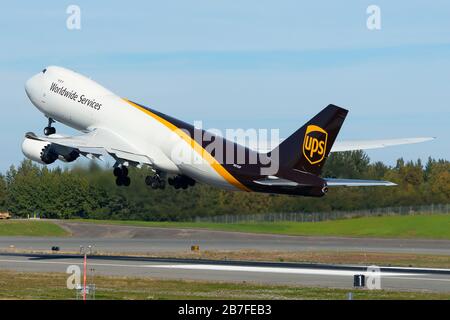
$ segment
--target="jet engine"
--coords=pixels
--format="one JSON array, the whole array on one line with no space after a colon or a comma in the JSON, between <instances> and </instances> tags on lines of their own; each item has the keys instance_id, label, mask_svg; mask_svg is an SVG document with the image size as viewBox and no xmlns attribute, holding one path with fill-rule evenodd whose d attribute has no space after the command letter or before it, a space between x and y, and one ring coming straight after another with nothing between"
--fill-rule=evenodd
<instances>
[{"instance_id":1,"label":"jet engine","mask_svg":"<svg viewBox=\"0 0 450 320\"><path fill-rule=\"evenodd\" d=\"M48 142L31 139L26 137L22 144L22 151L25 156L30 159L39 163L44 164L50 164L54 162L58 159L67 162L71 162L75 160L79 157L79 153L74 149L56 145Z\"/></svg>"}]
</instances>

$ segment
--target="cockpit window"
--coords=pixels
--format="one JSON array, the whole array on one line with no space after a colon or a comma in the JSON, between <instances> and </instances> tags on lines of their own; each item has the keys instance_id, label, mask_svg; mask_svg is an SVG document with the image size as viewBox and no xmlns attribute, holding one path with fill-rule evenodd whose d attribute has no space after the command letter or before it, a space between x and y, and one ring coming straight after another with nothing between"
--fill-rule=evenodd
<instances>
[{"instance_id":1,"label":"cockpit window","mask_svg":"<svg viewBox=\"0 0 450 320\"><path fill-rule=\"evenodd\" d=\"M47 70L48 69L44 69L43 68L42 73L45 73Z\"/></svg>"}]
</instances>

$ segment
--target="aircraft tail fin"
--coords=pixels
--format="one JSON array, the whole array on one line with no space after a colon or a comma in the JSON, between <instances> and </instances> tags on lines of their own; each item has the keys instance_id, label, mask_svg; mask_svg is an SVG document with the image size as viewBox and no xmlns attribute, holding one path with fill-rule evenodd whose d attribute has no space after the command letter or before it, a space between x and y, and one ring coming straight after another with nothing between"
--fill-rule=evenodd
<instances>
[{"instance_id":1,"label":"aircraft tail fin","mask_svg":"<svg viewBox=\"0 0 450 320\"><path fill-rule=\"evenodd\" d=\"M271 151L271 154L278 152L279 161L280 165L280 169L295 169L316 175L320 174L333 144L347 115L348 110L339 107L334 105L330 104L299 129L281 143L278 147Z\"/></svg>"}]
</instances>

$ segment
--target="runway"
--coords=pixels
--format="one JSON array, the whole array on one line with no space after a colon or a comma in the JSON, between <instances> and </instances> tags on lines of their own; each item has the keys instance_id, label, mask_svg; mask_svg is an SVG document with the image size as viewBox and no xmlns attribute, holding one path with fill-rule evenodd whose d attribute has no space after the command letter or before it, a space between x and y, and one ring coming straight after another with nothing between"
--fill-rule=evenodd
<instances>
[{"instance_id":1,"label":"runway","mask_svg":"<svg viewBox=\"0 0 450 320\"><path fill-rule=\"evenodd\" d=\"M241 282L250 282L268 284L277 284L319 287L352 288L354 274L366 274L367 268L362 266L328 265L289 263L281 263L220 261L181 259L167 259L132 257L104 256L93 256L88 258L88 270L95 275L102 275L144 277L163 279L201 280L212 281ZM382 289L403 290L417 290L435 292L450 292L450 269L386 268L381 268L380 279ZM48 255L28 254L0 254L0 269L30 272L66 272L68 265L78 265L81 269L83 260L81 256L52 254Z\"/></svg>"},{"instance_id":2,"label":"runway","mask_svg":"<svg viewBox=\"0 0 450 320\"><path fill-rule=\"evenodd\" d=\"M93 270L94 274L116 276L147 277L161 279L173 279L278 284L317 287L352 288L354 274L366 273L366 268L361 266L298 264L293 263L226 261L212 261L192 259L173 259L119 256L117 253L144 255L165 252L188 252L191 245L199 245L202 251L228 250L291 251L316 251L409 253L450 255L450 240L387 239L326 237L309 237L246 233L176 228L158 228L94 224L73 222L59 221L60 225L70 232L72 236L63 238L25 237L0 237L0 250L15 248L21 250L48 251L53 246L58 246L62 252L79 252L80 246L94 245L94 253L103 255L89 257L88 268ZM393 268L381 268L381 285L382 289L407 290L423 290L433 292L450 292L450 270ZM66 272L67 267L74 264L81 266L82 260L80 256L57 254L43 255L3 253L0 257L0 270L4 269L29 272Z\"/></svg>"},{"instance_id":3,"label":"runway","mask_svg":"<svg viewBox=\"0 0 450 320\"><path fill-rule=\"evenodd\" d=\"M285 251L346 251L369 252L402 253L433 254L450 255L450 240L387 239L361 238L327 237L315 237L293 236L216 231L196 229L142 227L111 225L102 225L85 223L58 221L59 224L71 233L73 237L61 238L19 237L0 237L0 250L12 247L19 249L43 251L48 250L53 246L59 246L61 250L66 251L78 252L81 245L94 245L97 252L108 253L134 253L139 254L165 252L180 252L188 250L191 245L199 245L202 250L234 250Z\"/></svg>"}]
</instances>

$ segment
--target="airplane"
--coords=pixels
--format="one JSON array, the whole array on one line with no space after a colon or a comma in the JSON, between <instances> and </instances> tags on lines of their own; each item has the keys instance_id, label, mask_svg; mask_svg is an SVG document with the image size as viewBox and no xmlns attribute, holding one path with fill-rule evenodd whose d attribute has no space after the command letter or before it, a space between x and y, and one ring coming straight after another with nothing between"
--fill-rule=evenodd
<instances>
[{"instance_id":1,"label":"airplane","mask_svg":"<svg viewBox=\"0 0 450 320\"><path fill-rule=\"evenodd\" d=\"M330 104L286 139L270 150L263 152L229 140L128 99L120 97L89 78L63 67L49 66L26 81L25 91L34 106L48 118L48 123L44 130L44 137L31 132L26 133L21 149L27 158L46 165L59 160L71 162L83 156L89 159L103 159L108 155L114 158L113 172L117 186L129 186L131 182L128 167L133 166L138 167L149 166L154 174L145 177L145 183L153 189L164 189L167 183L177 189L186 189L193 186L198 182L229 190L320 197L328 193L328 187L341 186L392 186L396 184L388 181L344 179L321 177L321 172L330 152L368 149L427 141L434 138L417 138L337 142L335 140L348 113L346 109ZM53 125L56 121L82 132L79 136L68 136L57 134Z\"/></svg>"}]
</instances>

